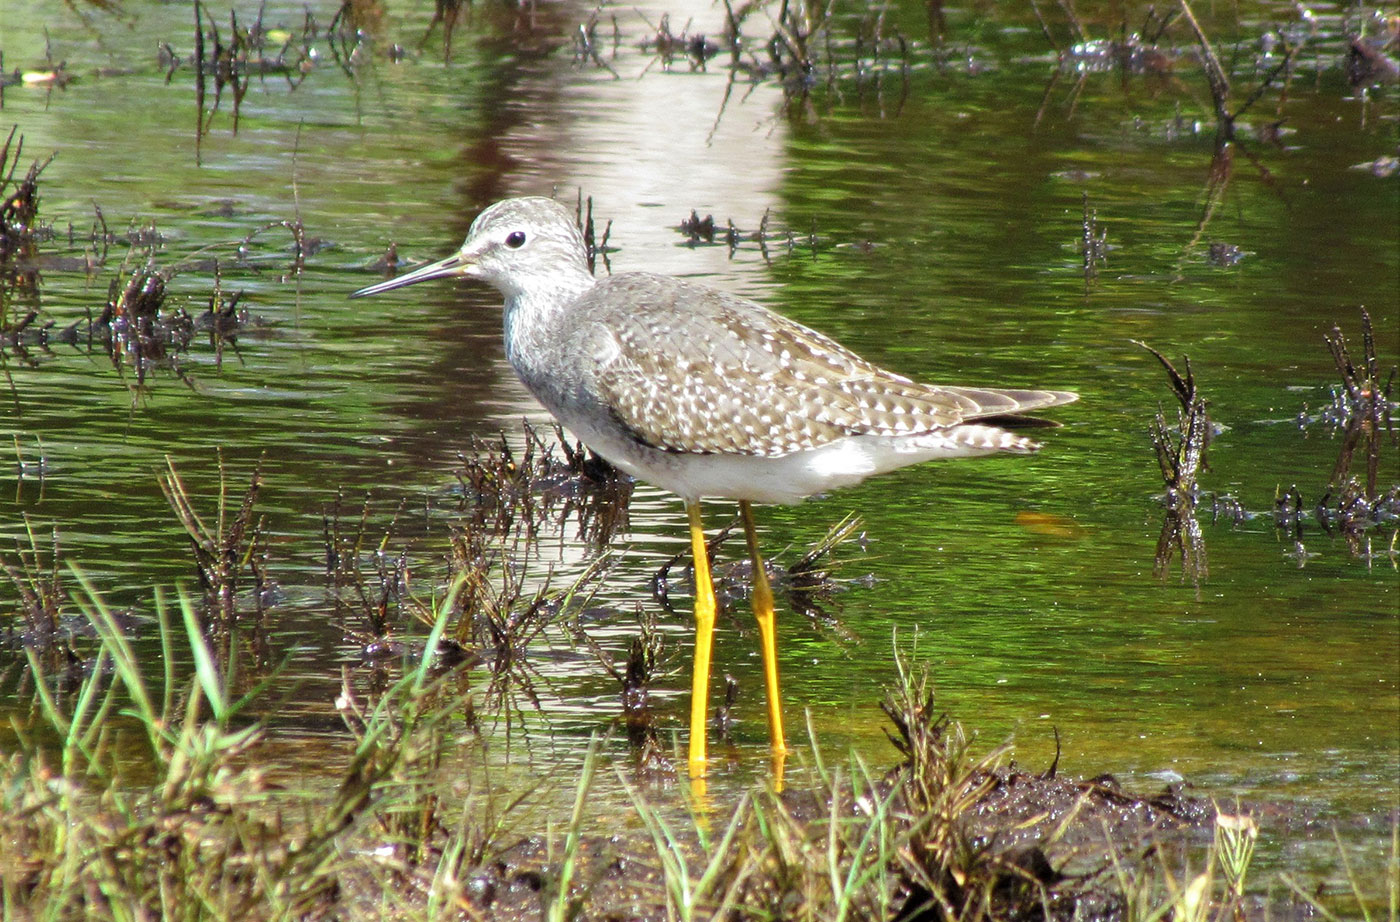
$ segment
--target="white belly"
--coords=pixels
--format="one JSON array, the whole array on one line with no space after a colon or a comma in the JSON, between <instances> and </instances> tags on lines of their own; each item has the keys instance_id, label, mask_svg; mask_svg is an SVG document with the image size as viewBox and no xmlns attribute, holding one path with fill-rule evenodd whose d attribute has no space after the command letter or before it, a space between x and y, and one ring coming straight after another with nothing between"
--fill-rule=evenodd
<instances>
[{"instance_id":1,"label":"white belly","mask_svg":"<svg viewBox=\"0 0 1400 922\"><path fill-rule=\"evenodd\" d=\"M991 426L967 425L936 433L896 437L866 435L850 436L814 449L774 458L733 454L698 454L661 451L589 426L585 421L561 419L562 423L598 454L631 475L689 500L723 498L764 503L796 503L811 495L859 483L867 477L928 460L973 456L1008 450L1031 450L1033 444Z\"/></svg>"}]
</instances>

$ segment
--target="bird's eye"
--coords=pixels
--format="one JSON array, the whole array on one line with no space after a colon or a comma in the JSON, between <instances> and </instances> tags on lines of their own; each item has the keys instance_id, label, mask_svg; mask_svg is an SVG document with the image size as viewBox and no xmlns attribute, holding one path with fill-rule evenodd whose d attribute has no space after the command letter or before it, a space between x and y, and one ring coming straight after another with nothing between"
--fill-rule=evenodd
<instances>
[{"instance_id":1,"label":"bird's eye","mask_svg":"<svg viewBox=\"0 0 1400 922\"><path fill-rule=\"evenodd\" d=\"M526 241L526 234L522 231L516 231L509 234L505 240L506 246L512 249L517 249L524 245Z\"/></svg>"}]
</instances>

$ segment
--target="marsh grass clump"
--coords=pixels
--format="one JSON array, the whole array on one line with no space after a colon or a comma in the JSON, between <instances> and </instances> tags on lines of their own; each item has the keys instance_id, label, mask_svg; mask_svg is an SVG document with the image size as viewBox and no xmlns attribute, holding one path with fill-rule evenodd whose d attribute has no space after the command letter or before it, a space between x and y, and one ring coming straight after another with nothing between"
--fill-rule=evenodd
<instances>
[{"instance_id":1,"label":"marsh grass clump","mask_svg":"<svg viewBox=\"0 0 1400 922\"><path fill-rule=\"evenodd\" d=\"M619 662L585 630L577 630L577 637L590 651L603 669L618 685L623 721L627 742L640 768L670 774L673 769L662 742L651 705L652 684L667 664L670 652L653 610L638 607L637 616L637 633L633 635L625 657Z\"/></svg>"},{"instance_id":2,"label":"marsh grass clump","mask_svg":"<svg viewBox=\"0 0 1400 922\"><path fill-rule=\"evenodd\" d=\"M225 287L220 259L207 257L208 247L169 263L157 259L168 240L154 224L134 225L121 236L109 231L100 207L95 209L95 221L80 263L90 277L107 264L109 245L120 242L128 245L125 255L109 280L100 308L63 324L42 317L36 308L13 322L0 323L0 347L11 350L32 365L38 365L37 352L51 357L53 346L64 345L88 352L105 353L120 376L134 371L136 389L145 388L156 370L165 368L191 388L195 383L181 362L198 340L207 335L216 371L221 370L226 351L237 353L239 337L268 327L266 320L250 313L243 301L243 291ZM311 246L299 221L276 221L262 227L234 243L219 244L216 248L235 248L239 267L257 269L264 264L254 258L253 242L272 228L285 229L293 236L293 257L286 275L297 276L303 267L306 250ZM172 295L172 283L181 273L191 269L212 272L212 286L191 298ZM10 264L0 258L0 274L9 268L32 275L36 286L39 267L65 268L64 257L47 256ZM0 311L4 311L6 292L15 287L14 277L0 277ZM70 227L69 246L75 245Z\"/></svg>"},{"instance_id":3,"label":"marsh grass clump","mask_svg":"<svg viewBox=\"0 0 1400 922\"><path fill-rule=\"evenodd\" d=\"M266 569L266 524L254 515L255 505L262 488L261 464L255 468L241 500L235 510L229 504L227 476L220 453L218 498L212 525L198 513L195 501L172 462L167 457L167 470L159 479L161 489L189 540L194 557L199 584L203 594L202 621L210 635L219 641L221 650L227 656L226 646L240 622L260 639L264 629L265 603L271 582ZM245 573L252 578L251 606L245 600L240 606L240 579Z\"/></svg>"},{"instance_id":4,"label":"marsh grass clump","mask_svg":"<svg viewBox=\"0 0 1400 922\"><path fill-rule=\"evenodd\" d=\"M378 906L423 903L416 885L431 880L444 856L479 860L484 839L472 825L470 807L443 809L436 772L444 751L456 746L457 694L450 684L433 678L427 658L370 702L344 696L340 705L350 732L339 780L318 792L275 785L258 766L269 735L257 712L265 686L237 695L236 659L220 664L189 599L180 599L178 625L158 594L155 626L166 654L155 676L144 670L121 624L80 573L78 604L96 636L95 666L74 692L57 693L37 656L29 655L36 678L32 720L12 726L16 741L0 762L0 879L7 919L90 920L168 919L309 920L367 917L349 901L373 885ZM414 880L413 894L397 896L406 874ZM393 857L365 858L388 845Z\"/></svg>"},{"instance_id":5,"label":"marsh grass clump","mask_svg":"<svg viewBox=\"0 0 1400 922\"><path fill-rule=\"evenodd\" d=\"M601 552L618 532L628 528L627 511L633 481L579 443L570 442L557 424L552 428L556 438L551 443L527 420L523 425L523 447L517 450L503 432L495 442L474 441L469 451L459 454L459 467L454 473L460 488L459 510L467 515L465 527L475 534L483 533L498 538L517 532L527 541L536 541L546 521L562 524L575 520L579 537Z\"/></svg>"},{"instance_id":6,"label":"marsh grass clump","mask_svg":"<svg viewBox=\"0 0 1400 922\"><path fill-rule=\"evenodd\" d=\"M1072 6L1064 2L1058 6L1067 18L1067 37L1059 40L1036 2L1032 1L1030 5L1042 33L1055 52L1059 70L1082 74L1117 70L1129 74L1166 75L1173 69L1175 54L1160 44L1180 10L1158 11L1155 7L1149 6L1140 24L1131 31L1125 14L1119 25L1117 38L1107 34L1101 37L1092 36Z\"/></svg>"},{"instance_id":7,"label":"marsh grass clump","mask_svg":"<svg viewBox=\"0 0 1400 922\"><path fill-rule=\"evenodd\" d=\"M396 511L377 540L373 540L370 531L372 504L368 496L364 499L357 517L348 519L343 493L337 493L336 498L323 510L322 519L324 573L325 585L336 621L348 637L361 643L363 657L370 662L401 657L406 651L393 635L398 622L395 609L408 598L409 563L407 549L393 552L391 545L396 535L401 506Z\"/></svg>"},{"instance_id":8,"label":"marsh grass clump","mask_svg":"<svg viewBox=\"0 0 1400 922\"><path fill-rule=\"evenodd\" d=\"M1369 560L1379 556L1396 557L1396 541L1400 531L1400 483L1386 484L1380 481L1383 452L1400 449L1400 429L1395 426L1397 368L1393 366L1382 376L1370 314L1364 309L1360 310L1362 353L1355 361L1339 326L1323 338L1334 360L1341 382L1333 391L1333 400L1322 416L1329 427L1340 434L1338 453L1326 491L1314 506L1314 519L1327 533L1340 533L1353 555ZM1391 531L1388 549L1379 554L1373 549L1372 533L1387 528ZM1292 510L1292 525L1297 532L1301 516L1301 497Z\"/></svg>"},{"instance_id":9,"label":"marsh grass clump","mask_svg":"<svg viewBox=\"0 0 1400 922\"><path fill-rule=\"evenodd\" d=\"M1324 340L1335 362L1341 381L1340 387L1336 388L1329 416L1331 423L1343 431L1337 462L1329 479L1329 485L1336 489L1348 480L1355 458L1359 455L1365 467L1361 488L1366 498L1377 498L1381 449L1388 441L1393 450L1400 441L1400 431L1394 424L1395 411L1400 407L1394 399L1397 369L1392 365L1383 381L1370 314L1364 308L1360 311L1362 351L1359 360L1354 361L1341 328L1336 326Z\"/></svg>"},{"instance_id":10,"label":"marsh grass clump","mask_svg":"<svg viewBox=\"0 0 1400 922\"><path fill-rule=\"evenodd\" d=\"M101 344L119 372L128 366L134 370L137 388L143 387L153 368L165 366L189 385L177 358L193 339L194 323L183 307L167 308L167 276L156 264L152 252L139 259L134 248L110 283L107 301L99 316L88 325L86 337L89 344L95 339ZM75 324L63 338L76 343L83 338Z\"/></svg>"},{"instance_id":11,"label":"marsh grass clump","mask_svg":"<svg viewBox=\"0 0 1400 922\"><path fill-rule=\"evenodd\" d=\"M1180 555L1183 579L1188 579L1198 586L1209 575L1204 539L1196 513L1200 495L1198 476L1203 469L1207 469L1206 452L1213 433L1213 426L1207 411L1207 402L1199 392L1188 358L1184 360L1185 374L1179 373L1165 356L1143 343L1137 343L1155 357L1167 373L1178 407L1175 425L1171 425L1160 407L1152 423L1151 436L1166 490L1163 501L1166 511L1154 558L1154 572L1161 578L1169 572L1173 557Z\"/></svg>"},{"instance_id":12,"label":"marsh grass clump","mask_svg":"<svg viewBox=\"0 0 1400 922\"><path fill-rule=\"evenodd\" d=\"M372 506L368 497L358 515L348 515L340 497L323 515L326 582L337 620L348 638L361 644L361 659L380 679L402 656L435 658L443 668L464 665L481 669L487 681L467 704L470 713L504 725L508 744L527 713L544 716L548 684L537 663L539 654L591 645L579 616L612 564L604 542L624 520L631 485L609 467L564 442L562 454L527 424L522 448L503 434L498 442L480 443L460 456L457 494L446 503L453 517L443 535L416 533L402 503L381 535L371 528ZM582 537L596 537L597 555L562 586L551 567L537 572L538 541L576 517ZM448 622L434 647L423 647L418 638L440 615ZM425 597L421 572L436 572L453 591L444 595L439 584ZM431 544L435 550L420 553L413 545Z\"/></svg>"},{"instance_id":13,"label":"marsh grass clump","mask_svg":"<svg viewBox=\"0 0 1400 922\"><path fill-rule=\"evenodd\" d=\"M670 71L677 58L686 60L692 72L705 70L707 62L720 53L720 45L709 39L702 33L691 33L689 20L679 34L673 32L670 22L670 14L662 14L658 23L652 24L650 20L646 20L648 27L654 34L640 42L638 47L644 53L652 53L664 71ZM725 42L731 51L737 49L737 37L731 33L725 36ZM733 23L733 9L727 5L729 24Z\"/></svg>"},{"instance_id":14,"label":"marsh grass clump","mask_svg":"<svg viewBox=\"0 0 1400 922\"><path fill-rule=\"evenodd\" d=\"M1167 373L1173 394L1179 406L1175 425L1170 425L1163 412L1159 410L1152 424L1152 439L1162 476L1167 489L1166 505L1181 512L1193 511L1199 497L1198 475L1204 469L1208 470L1206 451L1213 434L1211 422L1207 412L1207 402L1197 389L1189 358L1184 359L1185 374L1179 373L1166 357L1146 344L1138 343L1157 359Z\"/></svg>"},{"instance_id":15,"label":"marsh grass clump","mask_svg":"<svg viewBox=\"0 0 1400 922\"><path fill-rule=\"evenodd\" d=\"M944 716L935 716L933 692L926 673L916 677L906 674L882 707L896 729L889 738L905 759L899 771L903 784L902 799L911 821L902 863L904 870L898 915L900 919L979 918L993 911L993 895L1005 877L988 848L976 840L965 820L997 784L993 770L1007 753L999 748L974 761L962 728ZM1052 873L1044 883L1055 882Z\"/></svg>"},{"instance_id":16,"label":"marsh grass clump","mask_svg":"<svg viewBox=\"0 0 1400 922\"><path fill-rule=\"evenodd\" d=\"M45 160L33 162L21 179L15 180L22 156L24 139L13 126L0 150L0 337L13 337L12 322L8 308L10 291L33 292L37 287L38 279L36 263L39 239L52 232L41 224L38 217L39 205L38 182L40 175L53 159L52 155Z\"/></svg>"},{"instance_id":17,"label":"marsh grass clump","mask_svg":"<svg viewBox=\"0 0 1400 922\"><path fill-rule=\"evenodd\" d=\"M153 684L118 621L80 575L85 595L79 603L99 642L94 667L76 693L57 696L34 655L36 716L32 725L18 728L21 746L0 764L4 782L0 805L8 834L0 842L0 861L7 914L14 918L123 919L174 909L168 917L191 917L195 906L207 906L214 918L233 918L269 904L308 905L317 902L315 878L285 873L320 845L310 836L290 845L279 810L263 811L269 789L256 768L239 767L261 740L263 727L243 714L251 699L232 695L229 675L220 673L191 605L181 603L183 632L194 673L183 677L170 656ZM156 610L162 641L172 653L178 631L158 596Z\"/></svg>"},{"instance_id":18,"label":"marsh grass clump","mask_svg":"<svg viewBox=\"0 0 1400 922\"><path fill-rule=\"evenodd\" d=\"M22 158L24 139L13 126L0 150L0 265L9 266L20 260L32 260L37 254L37 240L43 231L38 220L39 200L37 179L52 161L53 157L33 162L22 179L16 181L15 175Z\"/></svg>"},{"instance_id":19,"label":"marsh grass clump","mask_svg":"<svg viewBox=\"0 0 1400 922\"><path fill-rule=\"evenodd\" d=\"M233 134L237 133L242 103L253 76L277 75L284 77L293 88L299 84L314 63L315 57L308 42L317 33L309 13L299 47L287 30L271 30L264 25L262 8L250 24L240 25L236 11L230 11L227 39L221 33L213 17L200 2L194 4L195 23L194 50L192 57L195 73L200 137L207 133L220 104L226 87L233 97ZM213 100L206 117L205 102L212 83Z\"/></svg>"},{"instance_id":20,"label":"marsh grass clump","mask_svg":"<svg viewBox=\"0 0 1400 922\"><path fill-rule=\"evenodd\" d=\"M221 370L225 348L232 349L237 354L239 334L255 327L256 323L248 310L240 307L243 291L226 292L223 287L221 270L217 259L214 266L214 284L208 296L208 308L194 320L194 331L206 333L214 350L214 367ZM294 238L297 244L295 271L299 271L302 258L302 242L299 222L294 222Z\"/></svg>"},{"instance_id":21,"label":"marsh grass clump","mask_svg":"<svg viewBox=\"0 0 1400 922\"><path fill-rule=\"evenodd\" d=\"M74 639L85 627L72 611L63 577L58 531L55 527L46 541L41 541L41 534L27 515L24 519L25 540L17 541L13 555L0 556L0 563L14 592L14 602L0 639L0 646L24 650L36 658L57 688L69 688L82 678L85 662Z\"/></svg>"},{"instance_id":22,"label":"marsh grass clump","mask_svg":"<svg viewBox=\"0 0 1400 922\"><path fill-rule=\"evenodd\" d=\"M788 257L803 256L816 260L822 253L841 248L853 248L866 253L871 252L877 244L864 238L842 240L835 231L829 234L819 230L815 220L805 232L790 228L774 227L771 209L766 209L755 229L749 230L736 225L732 218L724 220L723 226L711 213L702 218L693 208L690 215L679 222L675 229L682 237L688 247L711 246L725 246L731 259L740 249L748 249L751 244L755 244L762 259L771 265L774 252L780 250Z\"/></svg>"}]
</instances>

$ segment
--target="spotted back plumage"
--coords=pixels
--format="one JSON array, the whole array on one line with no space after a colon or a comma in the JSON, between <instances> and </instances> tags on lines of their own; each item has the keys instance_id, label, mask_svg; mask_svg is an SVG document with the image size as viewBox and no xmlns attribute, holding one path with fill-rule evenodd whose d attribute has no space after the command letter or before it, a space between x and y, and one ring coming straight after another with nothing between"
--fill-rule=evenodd
<instances>
[{"instance_id":1,"label":"spotted back plumage","mask_svg":"<svg viewBox=\"0 0 1400 922\"><path fill-rule=\"evenodd\" d=\"M577 321L589 318L605 325L617 348L598 370L597 387L616 418L638 441L674 452L723 453L776 457L807 450L853 435L897 437L951 431L961 424L983 418L1013 415L1075 399L1064 392L947 387L918 383L874 365L828 337L747 300L670 277L633 272L601 279L569 308ZM625 313L613 306L627 303Z\"/></svg>"}]
</instances>

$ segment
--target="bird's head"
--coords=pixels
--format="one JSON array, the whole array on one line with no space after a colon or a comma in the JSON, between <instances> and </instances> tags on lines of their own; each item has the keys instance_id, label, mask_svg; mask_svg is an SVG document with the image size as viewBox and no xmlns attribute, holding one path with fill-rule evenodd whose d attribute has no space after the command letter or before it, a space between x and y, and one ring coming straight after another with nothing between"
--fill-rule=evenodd
<instances>
[{"instance_id":1,"label":"bird's head","mask_svg":"<svg viewBox=\"0 0 1400 922\"><path fill-rule=\"evenodd\" d=\"M545 197L525 197L502 200L483 211L474 221L462 246L452 255L386 281L355 291L350 298L371 296L433 278L468 277L488 282L510 298L527 291L566 283L576 287L582 279L591 283L584 241L572 215L562 205Z\"/></svg>"}]
</instances>

